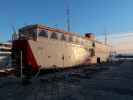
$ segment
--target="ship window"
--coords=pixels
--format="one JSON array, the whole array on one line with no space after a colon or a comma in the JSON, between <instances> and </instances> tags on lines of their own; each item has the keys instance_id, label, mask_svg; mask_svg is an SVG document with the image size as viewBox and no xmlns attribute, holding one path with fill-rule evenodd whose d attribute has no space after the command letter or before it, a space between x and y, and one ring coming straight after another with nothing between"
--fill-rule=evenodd
<instances>
[{"instance_id":1,"label":"ship window","mask_svg":"<svg viewBox=\"0 0 133 100\"><path fill-rule=\"evenodd\" d=\"M95 42L94 43L93 41L92 46L95 47Z\"/></svg>"},{"instance_id":2,"label":"ship window","mask_svg":"<svg viewBox=\"0 0 133 100\"><path fill-rule=\"evenodd\" d=\"M33 40L37 41L35 40L37 40L37 33L34 31L33 31L30 33L34 35L31 36L33 36Z\"/></svg>"},{"instance_id":3,"label":"ship window","mask_svg":"<svg viewBox=\"0 0 133 100\"><path fill-rule=\"evenodd\" d=\"M94 56L95 56L95 50L93 49L89 49L91 57Z\"/></svg>"},{"instance_id":4,"label":"ship window","mask_svg":"<svg viewBox=\"0 0 133 100\"><path fill-rule=\"evenodd\" d=\"M51 38L56 39L58 38L56 33L53 32L51 36Z\"/></svg>"},{"instance_id":5,"label":"ship window","mask_svg":"<svg viewBox=\"0 0 133 100\"><path fill-rule=\"evenodd\" d=\"M39 36L48 37L48 35L46 31L42 30L39 34Z\"/></svg>"},{"instance_id":6,"label":"ship window","mask_svg":"<svg viewBox=\"0 0 133 100\"><path fill-rule=\"evenodd\" d=\"M62 35L61 38L61 40L66 40L65 35Z\"/></svg>"}]
</instances>

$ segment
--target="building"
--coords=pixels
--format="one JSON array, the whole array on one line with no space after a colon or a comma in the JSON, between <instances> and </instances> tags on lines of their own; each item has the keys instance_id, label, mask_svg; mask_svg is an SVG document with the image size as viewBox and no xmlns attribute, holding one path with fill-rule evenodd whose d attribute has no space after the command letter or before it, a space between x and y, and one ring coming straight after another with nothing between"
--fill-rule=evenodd
<instances>
[{"instance_id":1,"label":"building","mask_svg":"<svg viewBox=\"0 0 133 100\"><path fill-rule=\"evenodd\" d=\"M10 42L6 42L8 43L0 43L0 67L7 67L11 66L11 50L12 46Z\"/></svg>"}]
</instances>

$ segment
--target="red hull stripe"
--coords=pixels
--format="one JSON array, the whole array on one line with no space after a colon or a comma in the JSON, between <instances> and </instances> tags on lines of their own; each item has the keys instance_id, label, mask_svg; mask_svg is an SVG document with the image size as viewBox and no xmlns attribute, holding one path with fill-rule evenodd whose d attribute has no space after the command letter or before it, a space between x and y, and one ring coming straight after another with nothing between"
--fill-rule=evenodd
<instances>
[{"instance_id":1,"label":"red hull stripe","mask_svg":"<svg viewBox=\"0 0 133 100\"><path fill-rule=\"evenodd\" d=\"M32 50L28 41L27 42L27 58L28 64L31 64L34 71L38 70L39 69L39 65L38 65L33 52L32 51Z\"/></svg>"},{"instance_id":2,"label":"red hull stripe","mask_svg":"<svg viewBox=\"0 0 133 100\"><path fill-rule=\"evenodd\" d=\"M18 49L24 50L23 51L23 58L24 58L23 62L25 66L25 67L30 64L31 66L32 64L32 69L33 71L37 71L39 69L39 65L38 65L34 55L30 46L29 42L26 40L17 40L13 41L13 48Z\"/></svg>"}]
</instances>

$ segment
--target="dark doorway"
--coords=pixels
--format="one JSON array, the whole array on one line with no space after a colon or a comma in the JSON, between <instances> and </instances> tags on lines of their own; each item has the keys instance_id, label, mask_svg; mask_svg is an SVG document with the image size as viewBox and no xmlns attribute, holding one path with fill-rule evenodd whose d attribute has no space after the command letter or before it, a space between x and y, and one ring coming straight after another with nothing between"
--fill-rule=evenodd
<instances>
[{"instance_id":1,"label":"dark doorway","mask_svg":"<svg viewBox=\"0 0 133 100\"><path fill-rule=\"evenodd\" d=\"M100 65L101 61L99 56L97 59L97 63L99 63Z\"/></svg>"}]
</instances>

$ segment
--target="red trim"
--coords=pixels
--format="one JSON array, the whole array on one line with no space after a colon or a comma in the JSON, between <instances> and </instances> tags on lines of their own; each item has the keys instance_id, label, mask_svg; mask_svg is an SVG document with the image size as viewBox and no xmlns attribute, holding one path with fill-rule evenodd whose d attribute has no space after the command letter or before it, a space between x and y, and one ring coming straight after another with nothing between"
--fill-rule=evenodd
<instances>
[{"instance_id":1,"label":"red trim","mask_svg":"<svg viewBox=\"0 0 133 100\"><path fill-rule=\"evenodd\" d=\"M36 60L31 48L29 43L27 41L27 56L26 54L28 63L29 64L33 65L32 66L33 71L34 70L38 70L39 68L39 67Z\"/></svg>"},{"instance_id":2,"label":"red trim","mask_svg":"<svg viewBox=\"0 0 133 100\"><path fill-rule=\"evenodd\" d=\"M32 69L33 71L37 71L39 69L39 65L38 65L34 55L31 48L29 43L28 40L16 40L14 41L13 42L13 49L19 49L23 50L23 55L24 59L23 62L25 67L30 64L32 65Z\"/></svg>"}]
</instances>

